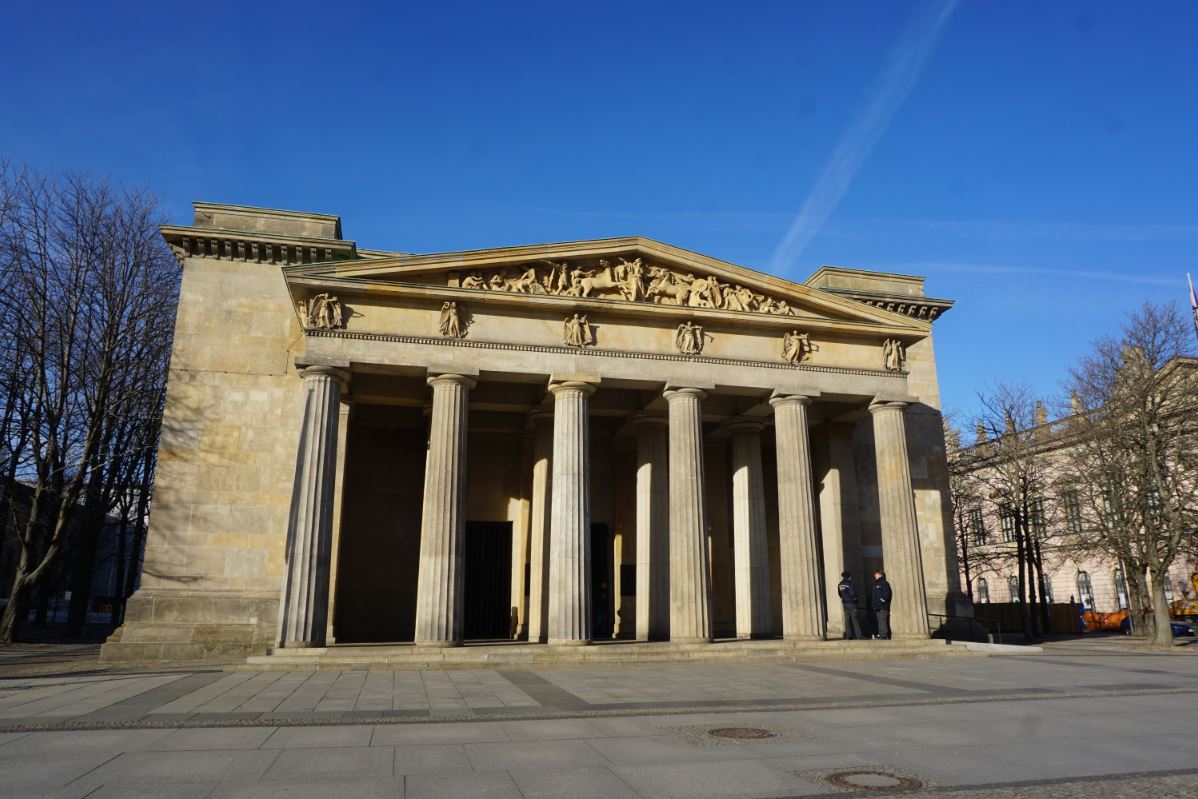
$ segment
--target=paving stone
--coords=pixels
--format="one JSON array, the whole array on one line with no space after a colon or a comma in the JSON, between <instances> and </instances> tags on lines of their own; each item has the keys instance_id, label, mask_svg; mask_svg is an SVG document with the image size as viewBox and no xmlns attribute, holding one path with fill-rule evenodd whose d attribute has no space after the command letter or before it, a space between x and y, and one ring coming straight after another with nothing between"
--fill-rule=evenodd
<instances>
[{"instance_id":1,"label":"paving stone","mask_svg":"<svg viewBox=\"0 0 1198 799\"><path fill-rule=\"evenodd\" d=\"M343 797L347 799L402 799L404 795L404 779L361 779L344 778L333 781L314 780L296 781L272 781L249 783L222 783L209 795L208 799L328 799L332 797Z\"/></svg>"},{"instance_id":2,"label":"paving stone","mask_svg":"<svg viewBox=\"0 0 1198 799\"><path fill-rule=\"evenodd\" d=\"M383 746L413 744L493 742L510 740L501 724L496 722L465 722L461 723L413 724L409 725L391 724L373 726L374 733L370 744Z\"/></svg>"},{"instance_id":3,"label":"paving stone","mask_svg":"<svg viewBox=\"0 0 1198 799\"><path fill-rule=\"evenodd\" d=\"M481 743L465 744L466 752L474 769L478 771L503 770L528 766L542 767L600 765L606 764L604 757L584 741L567 740L563 741L539 741L534 744L523 742Z\"/></svg>"},{"instance_id":4,"label":"paving stone","mask_svg":"<svg viewBox=\"0 0 1198 799\"><path fill-rule=\"evenodd\" d=\"M147 748L152 751L213 750L235 750L258 749L275 731L275 727L220 727L218 728L201 728L177 729L150 744Z\"/></svg>"},{"instance_id":5,"label":"paving stone","mask_svg":"<svg viewBox=\"0 0 1198 799\"><path fill-rule=\"evenodd\" d=\"M81 731L60 731L32 733L1 748L0 752L7 756L22 754L35 755L56 755L62 753L107 752L115 753L147 749L171 734L170 730L123 730Z\"/></svg>"},{"instance_id":6,"label":"paving stone","mask_svg":"<svg viewBox=\"0 0 1198 799\"><path fill-rule=\"evenodd\" d=\"M369 725L345 726L330 726L321 725L309 727L281 727L261 746L266 749L281 748L323 748L346 747L366 747L370 745L373 727Z\"/></svg>"},{"instance_id":7,"label":"paving stone","mask_svg":"<svg viewBox=\"0 0 1198 799\"><path fill-rule=\"evenodd\" d=\"M159 751L122 754L88 775L88 779L104 785L113 782L141 782L166 783L211 781L215 775L224 780L246 780L259 779L271 765L279 753L275 751L254 750L246 751L209 750L205 751Z\"/></svg>"},{"instance_id":8,"label":"paving stone","mask_svg":"<svg viewBox=\"0 0 1198 799\"><path fill-rule=\"evenodd\" d=\"M394 748L394 769L396 775L446 771L471 771L471 765L464 748L461 744L437 744L435 745L420 745L398 746Z\"/></svg>"},{"instance_id":9,"label":"paving stone","mask_svg":"<svg viewBox=\"0 0 1198 799\"><path fill-rule=\"evenodd\" d=\"M643 796L665 799L672 797L683 797L687 799L743 797L780 797L827 793L827 787L808 781L759 761L741 760L719 761L721 762L613 766L612 771Z\"/></svg>"},{"instance_id":10,"label":"paving stone","mask_svg":"<svg viewBox=\"0 0 1198 799\"><path fill-rule=\"evenodd\" d=\"M340 777L378 778L383 777L390 778L393 774L394 751L389 747L354 747L349 748L315 749L296 749L281 752L263 778L267 780L308 778L329 779Z\"/></svg>"},{"instance_id":11,"label":"paving stone","mask_svg":"<svg viewBox=\"0 0 1198 799\"><path fill-rule=\"evenodd\" d=\"M207 799L220 783L214 782L194 782L190 783L159 783L155 784L123 783L111 783L100 787L93 793L86 794L87 799Z\"/></svg>"},{"instance_id":12,"label":"paving stone","mask_svg":"<svg viewBox=\"0 0 1198 799\"><path fill-rule=\"evenodd\" d=\"M552 740L609 737L607 733L598 725L587 719L554 719L550 720L518 721L501 722L502 727L512 741L530 740Z\"/></svg>"},{"instance_id":13,"label":"paving stone","mask_svg":"<svg viewBox=\"0 0 1198 799\"><path fill-rule=\"evenodd\" d=\"M525 799L640 799L640 795L604 765L560 770L537 768L512 769L511 775Z\"/></svg>"},{"instance_id":14,"label":"paving stone","mask_svg":"<svg viewBox=\"0 0 1198 799\"><path fill-rule=\"evenodd\" d=\"M479 774L468 773L422 774L411 775L406 778L406 799L524 799L519 789L511 777L506 772L492 772Z\"/></svg>"},{"instance_id":15,"label":"paving stone","mask_svg":"<svg viewBox=\"0 0 1198 799\"><path fill-rule=\"evenodd\" d=\"M90 752L60 753L50 757L43 758L26 754L0 754L0 787L22 785L61 786L93 770L115 757L111 751Z\"/></svg>"}]
</instances>

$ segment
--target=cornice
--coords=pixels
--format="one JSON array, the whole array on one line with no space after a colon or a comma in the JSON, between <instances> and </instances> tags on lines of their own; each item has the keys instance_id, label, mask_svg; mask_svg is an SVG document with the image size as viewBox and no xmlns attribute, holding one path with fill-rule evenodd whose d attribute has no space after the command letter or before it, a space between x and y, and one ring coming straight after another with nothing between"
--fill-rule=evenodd
<instances>
[{"instance_id":1,"label":"cornice","mask_svg":"<svg viewBox=\"0 0 1198 799\"><path fill-rule=\"evenodd\" d=\"M904 295L896 293L883 293L833 288L823 288L819 290L879 309L922 321L933 322L954 305L954 301L927 297Z\"/></svg>"},{"instance_id":2,"label":"cornice","mask_svg":"<svg viewBox=\"0 0 1198 799\"><path fill-rule=\"evenodd\" d=\"M160 231L181 264L188 258L202 258L287 265L317 264L357 259L356 242L347 240L282 235L252 231L186 226L162 225Z\"/></svg>"}]
</instances>

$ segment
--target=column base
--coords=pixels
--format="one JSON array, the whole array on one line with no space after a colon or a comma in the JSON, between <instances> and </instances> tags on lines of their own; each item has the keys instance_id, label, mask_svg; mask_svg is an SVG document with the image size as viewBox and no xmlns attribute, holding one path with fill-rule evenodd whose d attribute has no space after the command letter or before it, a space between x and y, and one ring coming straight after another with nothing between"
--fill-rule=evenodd
<instances>
[{"instance_id":1,"label":"column base","mask_svg":"<svg viewBox=\"0 0 1198 799\"><path fill-rule=\"evenodd\" d=\"M573 647L588 646L592 644L592 640L582 640L565 639L561 640L548 640L548 646L553 647Z\"/></svg>"},{"instance_id":2,"label":"column base","mask_svg":"<svg viewBox=\"0 0 1198 799\"><path fill-rule=\"evenodd\" d=\"M323 642L303 642L291 641L283 644L279 644L273 648L280 649L297 649L322 648L327 645Z\"/></svg>"},{"instance_id":3,"label":"column base","mask_svg":"<svg viewBox=\"0 0 1198 799\"><path fill-rule=\"evenodd\" d=\"M709 643L713 643L714 639L711 637L671 637L668 643L677 644L688 644Z\"/></svg>"},{"instance_id":4,"label":"column base","mask_svg":"<svg viewBox=\"0 0 1198 799\"><path fill-rule=\"evenodd\" d=\"M426 650L461 647L464 643L460 641L417 641L413 643L417 649Z\"/></svg>"}]
</instances>

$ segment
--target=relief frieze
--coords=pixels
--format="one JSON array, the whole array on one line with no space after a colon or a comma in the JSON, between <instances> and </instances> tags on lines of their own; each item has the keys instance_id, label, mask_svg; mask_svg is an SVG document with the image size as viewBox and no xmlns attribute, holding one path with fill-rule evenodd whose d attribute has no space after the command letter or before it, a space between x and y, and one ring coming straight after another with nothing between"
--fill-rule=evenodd
<instances>
[{"instance_id":1,"label":"relief frieze","mask_svg":"<svg viewBox=\"0 0 1198 799\"><path fill-rule=\"evenodd\" d=\"M619 257L617 264L605 259L590 267L564 262L549 261L493 270L477 270L462 274L459 284L462 288L567 297L617 299L625 301L792 316L796 314L786 300L767 296L742 285L724 282L714 275L703 276L650 264L639 258L631 260Z\"/></svg>"}]
</instances>

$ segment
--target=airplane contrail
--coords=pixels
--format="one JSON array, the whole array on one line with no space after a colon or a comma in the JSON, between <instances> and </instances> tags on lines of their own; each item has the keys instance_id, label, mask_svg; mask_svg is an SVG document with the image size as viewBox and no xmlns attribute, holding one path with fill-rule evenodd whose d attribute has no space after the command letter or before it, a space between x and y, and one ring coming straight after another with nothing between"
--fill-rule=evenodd
<instances>
[{"instance_id":1,"label":"airplane contrail","mask_svg":"<svg viewBox=\"0 0 1198 799\"><path fill-rule=\"evenodd\" d=\"M909 95L959 0L947 0L923 12L913 23L896 46L868 102L843 137L832 157L825 165L812 191L773 254L771 272L785 276L792 271L800 255L819 231L846 193L864 161L889 126L894 116Z\"/></svg>"}]
</instances>

